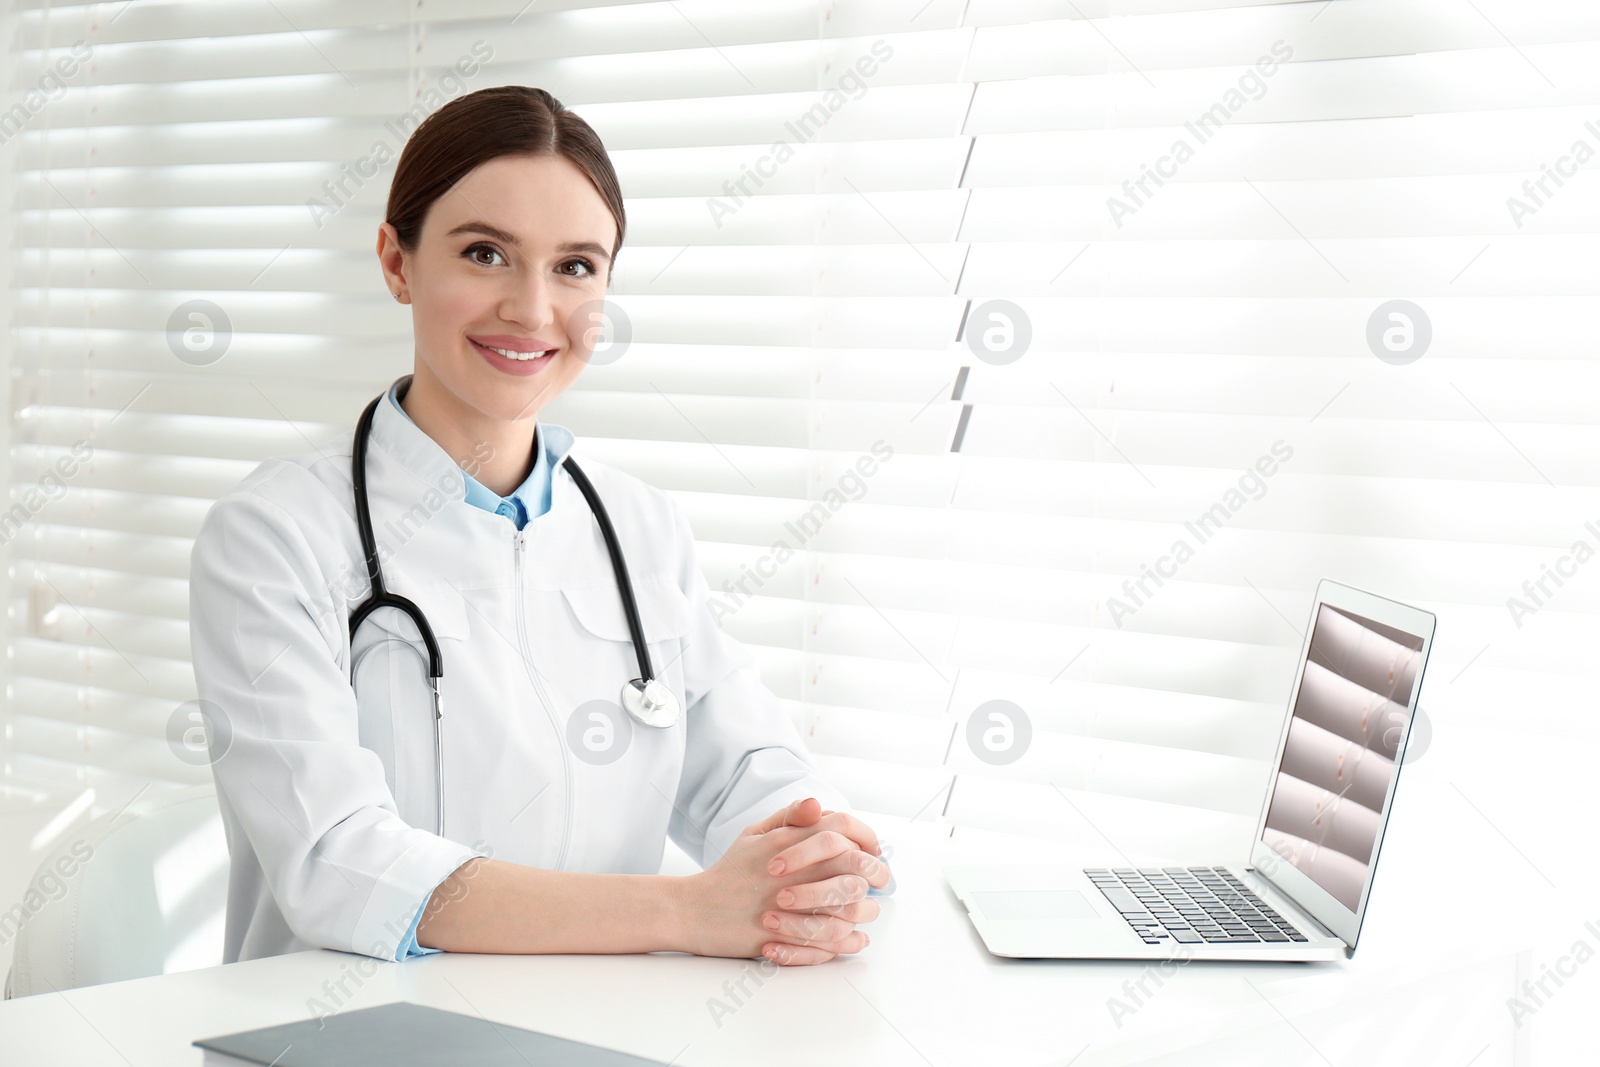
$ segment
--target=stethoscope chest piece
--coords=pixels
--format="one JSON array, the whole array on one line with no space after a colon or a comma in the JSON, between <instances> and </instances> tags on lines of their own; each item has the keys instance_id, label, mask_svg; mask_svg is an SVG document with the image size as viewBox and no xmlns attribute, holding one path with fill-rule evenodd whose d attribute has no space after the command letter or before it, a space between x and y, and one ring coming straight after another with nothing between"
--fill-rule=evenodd
<instances>
[{"instance_id":1,"label":"stethoscope chest piece","mask_svg":"<svg viewBox=\"0 0 1600 1067\"><path fill-rule=\"evenodd\" d=\"M622 703L629 714L642 724L659 728L669 728L677 723L681 715L681 706L671 688L658 679L644 680L636 677L622 687Z\"/></svg>"}]
</instances>

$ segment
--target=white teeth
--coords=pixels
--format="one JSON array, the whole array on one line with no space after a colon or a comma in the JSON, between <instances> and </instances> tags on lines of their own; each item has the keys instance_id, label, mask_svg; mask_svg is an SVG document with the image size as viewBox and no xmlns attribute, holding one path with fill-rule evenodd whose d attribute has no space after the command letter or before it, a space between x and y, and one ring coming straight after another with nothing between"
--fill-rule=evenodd
<instances>
[{"instance_id":1,"label":"white teeth","mask_svg":"<svg viewBox=\"0 0 1600 1067\"><path fill-rule=\"evenodd\" d=\"M495 348L488 346L483 346L507 358L520 361L525 361L538 358L545 354L542 352L533 352L523 353L505 349Z\"/></svg>"}]
</instances>

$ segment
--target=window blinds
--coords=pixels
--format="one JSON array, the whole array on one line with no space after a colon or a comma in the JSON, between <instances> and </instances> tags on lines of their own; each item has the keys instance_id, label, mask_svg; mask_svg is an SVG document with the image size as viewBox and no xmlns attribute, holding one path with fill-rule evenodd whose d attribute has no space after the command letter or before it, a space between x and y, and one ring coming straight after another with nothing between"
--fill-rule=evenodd
<instances>
[{"instance_id":1,"label":"window blinds","mask_svg":"<svg viewBox=\"0 0 1600 1067\"><path fill-rule=\"evenodd\" d=\"M194 696L185 617L188 545L209 503L260 461L348 431L365 400L412 363L408 316L385 294L370 248L408 119L459 93L509 81L546 87L599 130L621 176L631 223L611 296L632 324L632 345L545 410L595 455L671 492L688 511L724 628L750 645L822 764L861 809L1181 855L1254 825L1315 582L1329 575L1441 613L1424 711L1488 728L1515 698L1542 731L1577 735L1598 625L1595 582L1568 577L1577 540L1600 547L1594 357L1583 333L1596 273L1594 180L1574 159L1600 140L1600 11L1582 3L929 0L926 4L782 2L141 3L19 5L3 153L12 183L11 449L10 591L5 766L12 781L92 784L106 806L146 784L205 780L168 746L174 711ZM197 299L220 307L227 352L212 362L182 359L183 305ZM87 53L58 89L46 68Z\"/></svg>"}]
</instances>

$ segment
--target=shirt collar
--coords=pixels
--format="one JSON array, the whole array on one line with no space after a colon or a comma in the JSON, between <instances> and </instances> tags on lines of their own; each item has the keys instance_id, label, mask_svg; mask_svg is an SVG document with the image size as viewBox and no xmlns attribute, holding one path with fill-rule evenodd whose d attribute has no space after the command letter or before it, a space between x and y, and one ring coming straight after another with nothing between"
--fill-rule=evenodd
<instances>
[{"instance_id":1,"label":"shirt collar","mask_svg":"<svg viewBox=\"0 0 1600 1067\"><path fill-rule=\"evenodd\" d=\"M459 481L461 500L477 504L485 499L492 505L502 499L457 465L438 443L419 428L399 404L399 398L410 385L414 375L406 374L395 380L387 392L389 403L380 405L374 415L371 438L399 458L405 465L429 481L440 484L440 477L451 471ZM574 435L564 426L542 420L536 423L535 444L541 446L533 468L526 479L511 495L517 498L528 516L548 508L533 508L533 495L551 482L551 473L568 455L575 441Z\"/></svg>"}]
</instances>

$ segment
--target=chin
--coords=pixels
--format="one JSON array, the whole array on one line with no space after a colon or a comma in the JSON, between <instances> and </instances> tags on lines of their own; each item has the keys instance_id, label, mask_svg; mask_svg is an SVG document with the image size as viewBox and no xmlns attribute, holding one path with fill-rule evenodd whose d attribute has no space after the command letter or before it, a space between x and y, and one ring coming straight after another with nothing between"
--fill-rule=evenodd
<instances>
[{"instance_id":1,"label":"chin","mask_svg":"<svg viewBox=\"0 0 1600 1067\"><path fill-rule=\"evenodd\" d=\"M524 381L502 380L492 384L490 396L485 397L484 411L491 416L507 420L533 418L554 399L563 393L572 383L561 366L553 365L538 375ZM558 363L563 358L559 353L556 359Z\"/></svg>"}]
</instances>

